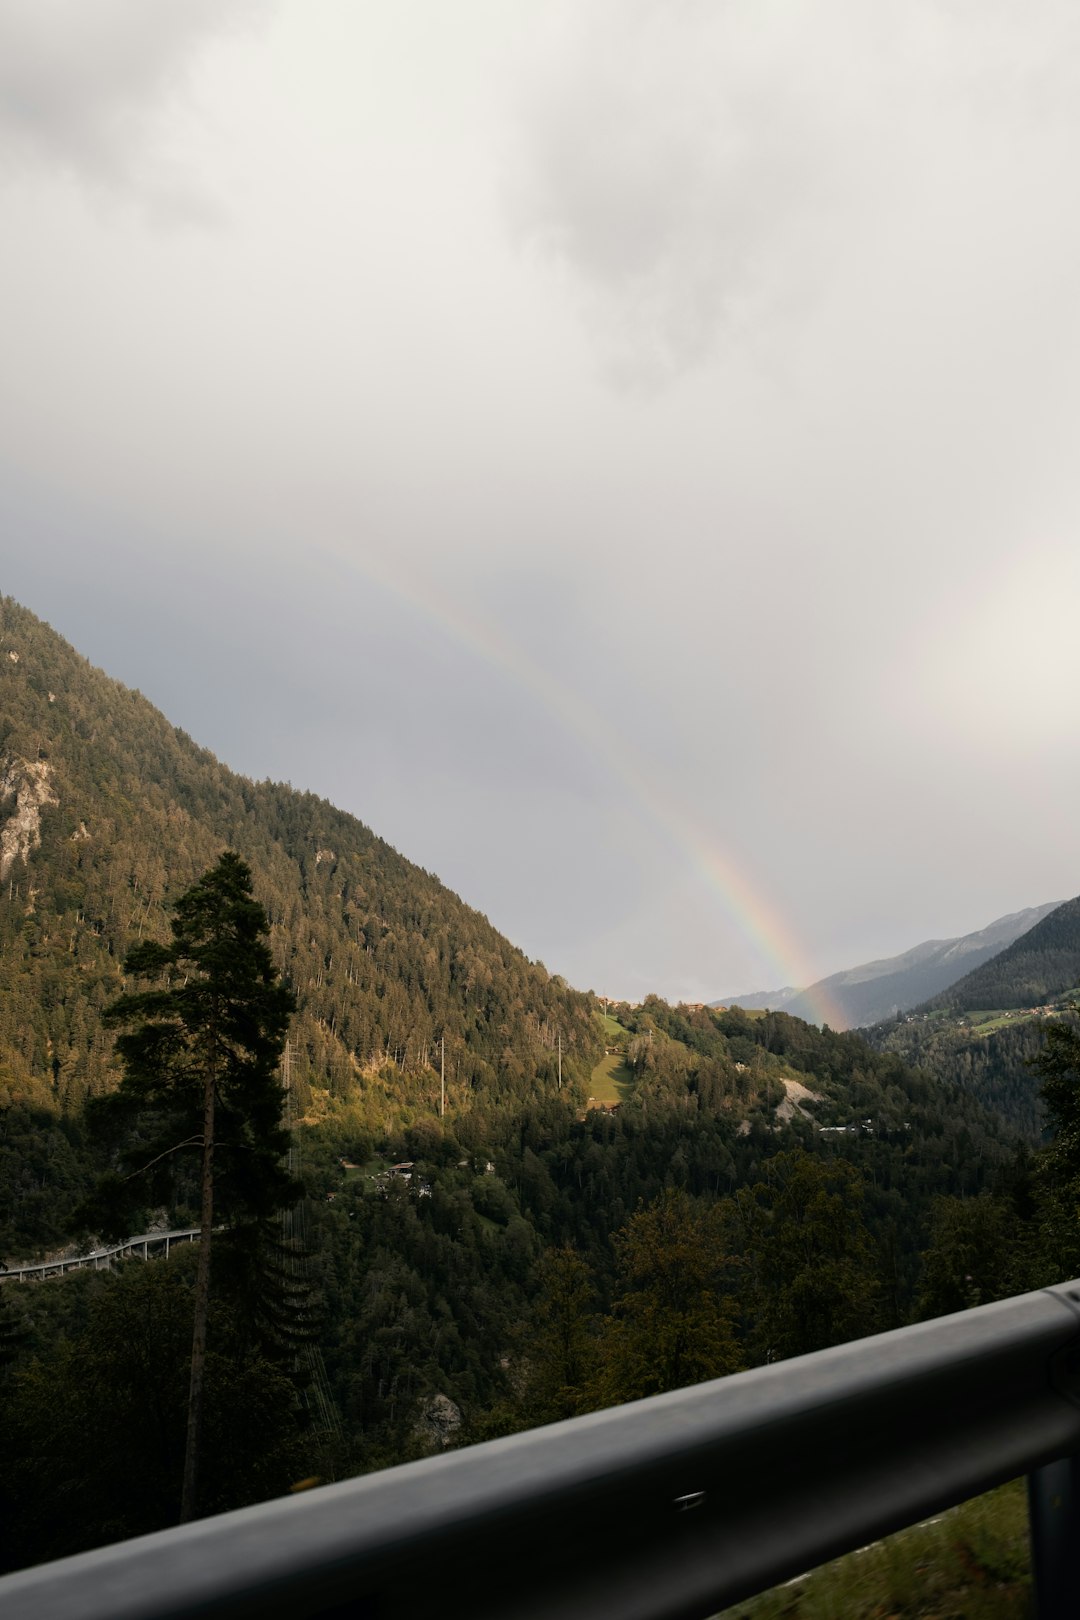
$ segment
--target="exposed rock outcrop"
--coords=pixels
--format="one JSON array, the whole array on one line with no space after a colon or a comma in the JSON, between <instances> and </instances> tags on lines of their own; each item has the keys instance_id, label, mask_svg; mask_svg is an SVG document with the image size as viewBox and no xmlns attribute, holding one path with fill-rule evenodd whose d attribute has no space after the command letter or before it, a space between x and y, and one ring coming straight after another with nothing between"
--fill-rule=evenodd
<instances>
[{"instance_id":1,"label":"exposed rock outcrop","mask_svg":"<svg viewBox=\"0 0 1080 1620\"><path fill-rule=\"evenodd\" d=\"M7 759L0 770L0 803L15 795L15 809L0 828L0 880L6 878L19 857L27 864L32 850L40 847L40 815L44 805L58 805L59 801L51 786L52 767L45 761L32 762L20 759Z\"/></svg>"},{"instance_id":2,"label":"exposed rock outcrop","mask_svg":"<svg viewBox=\"0 0 1080 1620\"><path fill-rule=\"evenodd\" d=\"M451 1444L462 1423L462 1414L456 1403L443 1393L437 1393L423 1404L416 1428L418 1434L428 1449L445 1449Z\"/></svg>"}]
</instances>

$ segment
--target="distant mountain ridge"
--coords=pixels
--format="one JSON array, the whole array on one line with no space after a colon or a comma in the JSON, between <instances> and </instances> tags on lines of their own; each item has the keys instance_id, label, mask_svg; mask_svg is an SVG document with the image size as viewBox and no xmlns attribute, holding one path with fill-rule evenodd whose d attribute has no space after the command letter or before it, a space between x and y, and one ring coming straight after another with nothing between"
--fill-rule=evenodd
<instances>
[{"instance_id":1,"label":"distant mountain ridge","mask_svg":"<svg viewBox=\"0 0 1080 1620\"><path fill-rule=\"evenodd\" d=\"M1062 902L1056 901L1002 916L980 930L948 940L927 940L894 957L872 961L831 975L804 989L791 987L736 996L721 1004L740 1006L750 1010L768 1007L817 1023L822 995L844 1014L843 1028L862 1028L888 1019L931 1000L969 977L1062 908ZM1078 948L1080 944L1080 925L1078 921ZM1080 968L1080 947L1076 959Z\"/></svg>"},{"instance_id":2,"label":"distant mountain ridge","mask_svg":"<svg viewBox=\"0 0 1080 1620\"><path fill-rule=\"evenodd\" d=\"M977 966L933 997L927 1008L971 1011L1040 1007L1080 984L1080 896L1055 907L985 963Z\"/></svg>"},{"instance_id":3,"label":"distant mountain ridge","mask_svg":"<svg viewBox=\"0 0 1080 1620\"><path fill-rule=\"evenodd\" d=\"M1033 1141L1039 1140L1044 1122L1038 1100L1038 1080L1030 1065L1044 1042L1047 1019L1071 1016L1069 1006L1080 983L1080 901L1079 897L1057 907L986 962L907 1013L859 1032L875 1049L892 1054L944 1082L956 1082Z\"/></svg>"}]
</instances>

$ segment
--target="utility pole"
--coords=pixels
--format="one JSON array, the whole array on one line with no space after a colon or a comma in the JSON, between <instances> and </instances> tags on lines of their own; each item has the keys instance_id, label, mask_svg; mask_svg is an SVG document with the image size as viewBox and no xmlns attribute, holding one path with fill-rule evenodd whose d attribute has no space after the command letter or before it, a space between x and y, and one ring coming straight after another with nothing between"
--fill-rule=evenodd
<instances>
[{"instance_id":1,"label":"utility pole","mask_svg":"<svg viewBox=\"0 0 1080 1620\"><path fill-rule=\"evenodd\" d=\"M558 1033L558 1089L561 1093L562 1079L562 1054L561 1029Z\"/></svg>"},{"instance_id":2,"label":"utility pole","mask_svg":"<svg viewBox=\"0 0 1080 1620\"><path fill-rule=\"evenodd\" d=\"M440 1118L444 1117L445 1113L445 1034L443 1033L441 1037L441 1043L440 1082L441 1086L440 1095Z\"/></svg>"}]
</instances>

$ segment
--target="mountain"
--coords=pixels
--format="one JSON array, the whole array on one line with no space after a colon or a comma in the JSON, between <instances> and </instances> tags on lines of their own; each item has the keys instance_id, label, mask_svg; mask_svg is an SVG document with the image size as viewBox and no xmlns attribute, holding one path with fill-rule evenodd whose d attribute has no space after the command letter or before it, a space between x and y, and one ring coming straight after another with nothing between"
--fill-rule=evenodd
<instances>
[{"instance_id":1,"label":"mountain","mask_svg":"<svg viewBox=\"0 0 1080 1620\"><path fill-rule=\"evenodd\" d=\"M786 986L780 989L722 996L707 1005L718 1009L737 1007L747 1011L754 1010L787 1011L793 1001L804 995L804 991L796 986Z\"/></svg>"},{"instance_id":2,"label":"mountain","mask_svg":"<svg viewBox=\"0 0 1080 1620\"><path fill-rule=\"evenodd\" d=\"M584 1087L601 1043L590 1002L503 939L487 919L349 815L309 793L236 775L172 725L146 699L96 670L48 626L10 599L0 599L0 1102L76 1116L84 1098L110 1088L115 1070L99 1013L122 987L122 957L136 938L168 936L168 905L230 846L252 866L257 896L270 914L273 957L300 1000L291 1040L294 1105L300 1117L316 1121L347 1107L358 1126L378 1132L391 1109L429 1108L439 1089L436 1053L444 1040L448 1094L457 1109L482 1118L493 1103L556 1084L560 1042L565 1083ZM56 1162L45 1183L74 1177ZM0 1241L15 1212L0 1207ZM39 1196L28 1185L25 1205Z\"/></svg>"},{"instance_id":3,"label":"mountain","mask_svg":"<svg viewBox=\"0 0 1080 1620\"><path fill-rule=\"evenodd\" d=\"M122 987L125 951L139 938L168 936L168 905L230 846L248 860L270 921L272 955L300 1003L290 1038L293 1107L301 1123L352 1128L367 1145L433 1112L440 1092L437 1065L445 1041L447 1101L459 1145L490 1145L507 1119L556 1098L561 1068L563 1110L583 1111L605 1036L592 1002L516 949L482 916L353 817L309 793L236 775L166 720L146 699L96 670L45 623L10 599L0 599L0 1105L40 1110L52 1123L0 1141L0 1241L15 1255L59 1232L85 1172L77 1125L83 1101L112 1088L117 1072L100 1014ZM706 1088L692 1051L676 1064L678 1105L719 1109L724 1139L769 1093L741 1071L761 1037L738 1023L722 1038L710 1024L719 1070ZM32 1172L4 1173L4 1153ZM640 1066L647 1080L658 1046Z\"/></svg>"},{"instance_id":4,"label":"mountain","mask_svg":"<svg viewBox=\"0 0 1080 1620\"><path fill-rule=\"evenodd\" d=\"M985 963L974 968L929 1001L930 1007L957 1010L1013 1009L1043 1005L1080 985L1080 897L1056 906Z\"/></svg>"},{"instance_id":5,"label":"mountain","mask_svg":"<svg viewBox=\"0 0 1080 1620\"><path fill-rule=\"evenodd\" d=\"M910 1012L862 1031L871 1045L929 1073L944 1083L956 1083L1034 1141L1041 1135L1043 1121L1037 1100L1038 1081L1030 1066L1044 1041L1046 1020L1068 1014L1080 981L1080 898L1059 905L992 958Z\"/></svg>"},{"instance_id":6,"label":"mountain","mask_svg":"<svg viewBox=\"0 0 1080 1620\"><path fill-rule=\"evenodd\" d=\"M667 1281L688 1252L705 1259L712 1315L743 1361L759 1362L909 1319L920 1310L922 1257L950 1195L972 1202L1007 1177L1017 1135L961 1087L917 1073L854 1034L819 1030L792 1016L670 1007L657 999L600 1009L518 951L477 912L351 816L310 794L233 774L143 699L93 668L32 613L0 599L0 1256L24 1260L79 1238L75 1209L111 1156L83 1105L113 1087L118 1072L101 1014L124 984L123 958L135 939L168 936L169 905L229 847L250 863L276 965L297 995L290 1061L293 1150L308 1193L287 1218L299 1246L285 1251L319 1295L317 1356L273 1370L254 1295L226 1267L214 1270L219 1323L208 1372L218 1405L205 1474L220 1509L286 1490L294 1480L371 1467L642 1393L670 1339ZM14 1526L0 1558L48 1558L168 1522L190 1343L188 1251L164 1261L76 1273L61 1283L0 1283L0 1517ZM178 1155L170 1186L156 1188L134 1231L191 1226L190 1191ZM970 1282L966 1252L946 1269L962 1291ZM643 1288L661 1290L647 1313L629 1309ZM439 1062L445 1042L447 1097L441 1109Z\"/></svg>"},{"instance_id":7,"label":"mountain","mask_svg":"<svg viewBox=\"0 0 1080 1620\"><path fill-rule=\"evenodd\" d=\"M895 957L872 961L832 975L803 990L789 987L776 992L759 992L731 998L729 1003L748 1009L772 1008L816 1023L823 996L843 1013L842 1028L860 1028L876 1024L929 1000L967 974L997 956L1008 945L1058 909L1060 902L1054 902L1000 917L981 930L954 939L926 941Z\"/></svg>"}]
</instances>

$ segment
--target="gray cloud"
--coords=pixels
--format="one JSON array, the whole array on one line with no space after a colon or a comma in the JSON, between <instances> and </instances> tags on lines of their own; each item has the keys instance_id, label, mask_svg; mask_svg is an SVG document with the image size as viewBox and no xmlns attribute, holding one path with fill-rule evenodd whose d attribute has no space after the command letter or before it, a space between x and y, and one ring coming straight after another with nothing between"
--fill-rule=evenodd
<instances>
[{"instance_id":1,"label":"gray cloud","mask_svg":"<svg viewBox=\"0 0 1080 1620\"><path fill-rule=\"evenodd\" d=\"M86 0L3 0L0 6L0 175L46 164L97 188L135 193L153 215L211 219L217 211L205 188L194 185L162 130L162 113L184 103L193 65L211 41L256 21L268 8L254 0Z\"/></svg>"},{"instance_id":2,"label":"gray cloud","mask_svg":"<svg viewBox=\"0 0 1080 1620\"><path fill-rule=\"evenodd\" d=\"M573 10L523 92L518 145L507 178L507 213L516 239L568 270L611 381L652 387L710 358L719 344L760 343L763 332L800 320L820 292L897 218L919 215L924 191L931 214L951 181L963 188L980 162L993 163L1005 136L1076 133L1075 74L1080 28L1075 12L1053 2L1036 18L1010 0L988 6L925 0L870 10L855 0L777 7L648 0L606 0ZM915 236L928 243L933 229L915 217ZM962 191L953 200L962 212L973 203Z\"/></svg>"}]
</instances>

